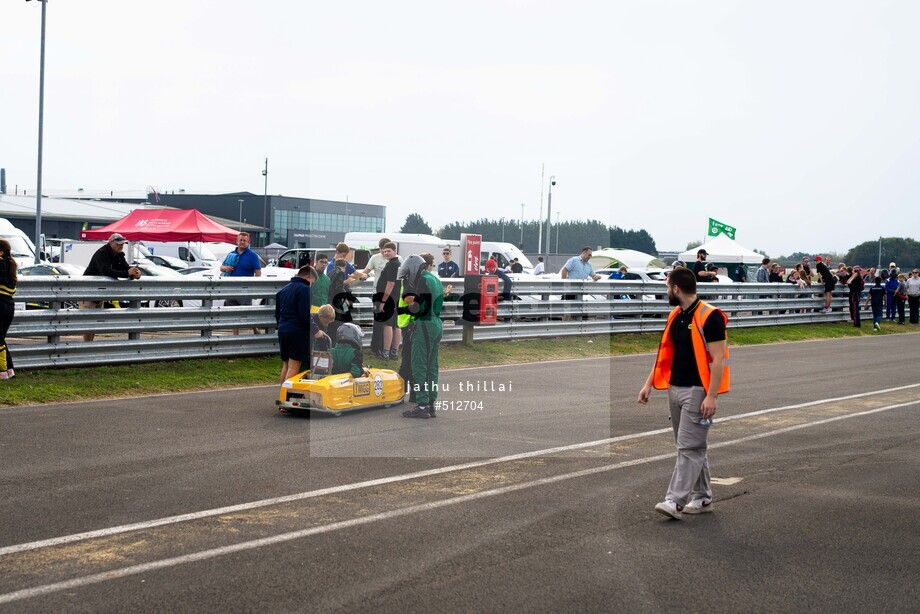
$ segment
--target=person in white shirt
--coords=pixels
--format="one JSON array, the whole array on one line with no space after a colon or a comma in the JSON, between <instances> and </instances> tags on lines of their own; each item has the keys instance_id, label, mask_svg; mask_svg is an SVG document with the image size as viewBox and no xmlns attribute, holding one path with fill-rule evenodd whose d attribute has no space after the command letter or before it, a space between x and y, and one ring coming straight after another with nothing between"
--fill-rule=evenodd
<instances>
[{"instance_id":1,"label":"person in white shirt","mask_svg":"<svg viewBox=\"0 0 920 614\"><path fill-rule=\"evenodd\" d=\"M545 270L544 261L542 256L538 258L538 262L534 269L534 275L540 275L544 274Z\"/></svg>"}]
</instances>

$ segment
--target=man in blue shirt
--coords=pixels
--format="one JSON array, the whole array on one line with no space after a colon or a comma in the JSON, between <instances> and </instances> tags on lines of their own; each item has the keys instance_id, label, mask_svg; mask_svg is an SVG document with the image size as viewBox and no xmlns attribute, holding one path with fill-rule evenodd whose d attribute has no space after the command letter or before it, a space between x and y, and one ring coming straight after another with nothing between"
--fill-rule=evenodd
<instances>
[{"instance_id":1,"label":"man in blue shirt","mask_svg":"<svg viewBox=\"0 0 920 614\"><path fill-rule=\"evenodd\" d=\"M596 280L600 279L600 275L595 274L593 266L589 262L593 252L592 248L586 246L582 248L580 256L574 256L567 261L561 272L562 279L581 280L591 279Z\"/></svg>"},{"instance_id":2,"label":"man in blue shirt","mask_svg":"<svg viewBox=\"0 0 920 614\"><path fill-rule=\"evenodd\" d=\"M597 280L602 276L595 273L593 267L589 262L593 252L592 248L586 246L581 249L580 256L574 256L568 260L561 271L561 278L579 281L588 279ZM575 294L562 294L562 300L572 301L579 300L579 296ZM570 321L573 317L567 313L563 315L563 321Z\"/></svg>"},{"instance_id":3,"label":"man in blue shirt","mask_svg":"<svg viewBox=\"0 0 920 614\"><path fill-rule=\"evenodd\" d=\"M237 238L237 249L228 253L219 269L225 277L261 277L261 264L258 256L250 247L250 233L241 231ZM224 301L224 306L252 306L252 299L238 299L232 298ZM234 328L231 333L238 335L240 329ZM254 327L253 332L258 335L259 330Z\"/></svg>"}]
</instances>

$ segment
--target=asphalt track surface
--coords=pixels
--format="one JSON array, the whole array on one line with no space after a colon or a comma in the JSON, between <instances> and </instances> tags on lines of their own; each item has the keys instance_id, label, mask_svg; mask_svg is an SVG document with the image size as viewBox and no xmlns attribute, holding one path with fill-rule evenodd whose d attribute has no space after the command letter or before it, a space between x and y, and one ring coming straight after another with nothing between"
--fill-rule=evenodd
<instances>
[{"instance_id":1,"label":"asphalt track surface","mask_svg":"<svg viewBox=\"0 0 920 614\"><path fill-rule=\"evenodd\" d=\"M403 406L335 417L281 415L273 408L274 388L264 387L0 410L0 612L80 611L634 611L917 611L920 551L920 378L920 336L906 335L732 348L733 391L723 398L709 440L715 492L714 513L672 521L652 511L667 486L675 454L662 392L644 407L634 401L653 359L650 355L567 361L444 372L445 400L482 400L483 410L442 410L436 420L403 420ZM511 392L459 392L459 384L486 381L510 385Z\"/></svg>"}]
</instances>

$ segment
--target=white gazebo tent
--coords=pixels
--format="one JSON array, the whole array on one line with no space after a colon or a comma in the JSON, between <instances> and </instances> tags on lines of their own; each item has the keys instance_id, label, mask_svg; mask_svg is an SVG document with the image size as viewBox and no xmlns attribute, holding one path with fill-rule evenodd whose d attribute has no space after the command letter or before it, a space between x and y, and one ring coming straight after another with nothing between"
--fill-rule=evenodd
<instances>
[{"instance_id":1,"label":"white gazebo tent","mask_svg":"<svg viewBox=\"0 0 920 614\"><path fill-rule=\"evenodd\" d=\"M707 261L719 264L760 264L764 256L752 250L745 248L724 234L720 234L708 242L679 254L678 258L690 265L696 260L697 251L702 248L708 252Z\"/></svg>"},{"instance_id":2,"label":"white gazebo tent","mask_svg":"<svg viewBox=\"0 0 920 614\"><path fill-rule=\"evenodd\" d=\"M596 270L608 268L617 268L624 265L630 268L663 268L666 266L664 262L655 256L635 250L630 249L610 248L605 248L594 251L589 262Z\"/></svg>"},{"instance_id":3,"label":"white gazebo tent","mask_svg":"<svg viewBox=\"0 0 920 614\"><path fill-rule=\"evenodd\" d=\"M678 258L686 263L688 267L692 268L696 258L697 251L704 248L707 252L707 261L725 269L730 280L737 281L736 267L731 265L744 264L750 280L752 272L747 265L759 265L764 257L763 255L740 245L734 240L721 233L708 242L679 254Z\"/></svg>"}]
</instances>

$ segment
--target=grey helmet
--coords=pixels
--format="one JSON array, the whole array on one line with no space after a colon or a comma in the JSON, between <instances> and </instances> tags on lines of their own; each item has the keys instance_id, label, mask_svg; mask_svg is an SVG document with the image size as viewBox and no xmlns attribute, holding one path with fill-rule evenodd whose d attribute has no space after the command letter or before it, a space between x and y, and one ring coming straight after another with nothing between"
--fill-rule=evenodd
<instances>
[{"instance_id":1,"label":"grey helmet","mask_svg":"<svg viewBox=\"0 0 920 614\"><path fill-rule=\"evenodd\" d=\"M364 335L364 332L356 325L352 323L344 323L339 326L336 332L337 341L346 343L358 349L362 347L361 339Z\"/></svg>"},{"instance_id":2,"label":"grey helmet","mask_svg":"<svg viewBox=\"0 0 920 614\"><path fill-rule=\"evenodd\" d=\"M684 262L680 260L676 260L672 262L671 267L672 269L680 267L684 267L686 266Z\"/></svg>"},{"instance_id":3,"label":"grey helmet","mask_svg":"<svg viewBox=\"0 0 920 614\"><path fill-rule=\"evenodd\" d=\"M421 256L417 255L411 255L401 264L398 270L397 278L404 281L403 294L412 293L414 292L423 271L427 269L427 264Z\"/></svg>"}]
</instances>

